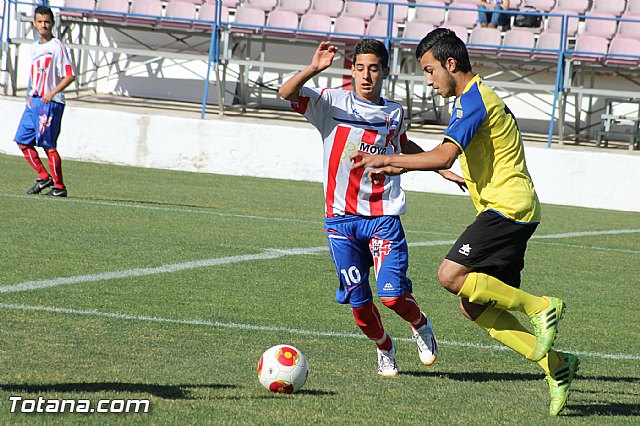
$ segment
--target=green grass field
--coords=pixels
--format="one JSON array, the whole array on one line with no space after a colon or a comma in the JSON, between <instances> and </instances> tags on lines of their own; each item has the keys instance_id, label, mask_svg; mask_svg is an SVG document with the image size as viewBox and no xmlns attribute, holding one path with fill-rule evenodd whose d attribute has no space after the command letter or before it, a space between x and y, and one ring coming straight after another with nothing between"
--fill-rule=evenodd
<instances>
[{"instance_id":1,"label":"green grass field","mask_svg":"<svg viewBox=\"0 0 640 426\"><path fill-rule=\"evenodd\" d=\"M505 349L457 312L457 298L440 287L435 272L451 242L475 217L469 198L409 192L409 212L403 219L409 243L415 296L432 320L442 349L434 367L421 366L406 323L378 304L388 332L395 338L401 375L393 379L377 377L374 345L360 335L348 307L333 302L337 279L323 236L322 188L321 184L156 170L66 161L64 167L69 199L25 195L34 177L23 158L0 155L2 186L0 193L0 424L314 424L434 424L438 425L525 424L637 424L640 414L640 340L636 296L640 279L640 213L544 205L542 223L529 245L522 287L533 293L561 296L569 306L555 346L579 353L583 364L568 405L560 419L548 417L548 389L538 366ZM263 350L277 343L293 344L304 352L309 360L311 374L302 392L294 395L272 395L259 386L255 366ZM10 395L30 399L151 399L151 412L144 414L82 414L10 413Z\"/></svg>"}]
</instances>

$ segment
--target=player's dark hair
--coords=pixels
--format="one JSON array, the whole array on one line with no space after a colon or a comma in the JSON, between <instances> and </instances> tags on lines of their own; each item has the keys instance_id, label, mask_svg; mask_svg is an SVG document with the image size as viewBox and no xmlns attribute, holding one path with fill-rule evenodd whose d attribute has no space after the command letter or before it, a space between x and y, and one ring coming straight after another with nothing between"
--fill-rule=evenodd
<instances>
[{"instance_id":1,"label":"player's dark hair","mask_svg":"<svg viewBox=\"0 0 640 426\"><path fill-rule=\"evenodd\" d=\"M426 52L431 51L433 57L437 60L445 67L447 59L451 58L456 59L458 70L462 72L471 72L472 69L467 49L463 41L452 30L445 28L437 28L428 33L420 42L416 48L416 57L419 61Z\"/></svg>"},{"instance_id":2,"label":"player's dark hair","mask_svg":"<svg viewBox=\"0 0 640 426\"><path fill-rule=\"evenodd\" d=\"M354 51L354 63L355 63L357 56L361 54L373 54L377 56L381 65L385 68L388 68L389 56L388 50L385 45L381 42L375 39L369 38L363 38L360 42L356 44Z\"/></svg>"},{"instance_id":3,"label":"player's dark hair","mask_svg":"<svg viewBox=\"0 0 640 426\"><path fill-rule=\"evenodd\" d=\"M55 21L54 15L52 10L50 7L46 6L37 6L34 11L34 18L36 14L45 15L49 15L53 24Z\"/></svg>"}]
</instances>

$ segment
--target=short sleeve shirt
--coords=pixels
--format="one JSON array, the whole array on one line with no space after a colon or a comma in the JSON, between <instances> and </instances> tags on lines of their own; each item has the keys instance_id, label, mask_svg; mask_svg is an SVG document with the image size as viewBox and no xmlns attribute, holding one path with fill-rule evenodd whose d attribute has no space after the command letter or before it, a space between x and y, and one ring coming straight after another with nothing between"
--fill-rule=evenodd
<instances>
[{"instance_id":1,"label":"short sleeve shirt","mask_svg":"<svg viewBox=\"0 0 640 426\"><path fill-rule=\"evenodd\" d=\"M384 176L380 182L374 183L367 178L368 169L353 169L350 156L358 151L373 154L398 154L402 151L400 142L405 132L404 111L400 104L384 99L377 105L357 98L354 92L337 89L316 89L304 87L300 90L298 101L292 104L292 109L305 116L310 123L320 131L323 142L323 177L325 197L325 212L327 217L350 215L374 216L399 215L405 213L406 209L405 195L400 185L400 176Z\"/></svg>"},{"instance_id":2,"label":"short sleeve shirt","mask_svg":"<svg viewBox=\"0 0 640 426\"><path fill-rule=\"evenodd\" d=\"M31 49L32 61L30 79L30 95L41 97L55 88L65 76L69 76L76 75L69 54L67 50L58 39L54 38L44 43L37 42L33 44ZM65 98L61 91L54 96L53 101L65 104Z\"/></svg>"},{"instance_id":3,"label":"short sleeve shirt","mask_svg":"<svg viewBox=\"0 0 640 426\"><path fill-rule=\"evenodd\" d=\"M517 222L528 223L539 223L541 215L539 201L531 178L527 168L521 134L514 116L510 110L491 88L483 84L479 76L475 76L466 87L460 97L456 98L449 124L445 132L445 139L458 145L462 153L459 159L470 194L478 213L489 209Z\"/></svg>"}]
</instances>

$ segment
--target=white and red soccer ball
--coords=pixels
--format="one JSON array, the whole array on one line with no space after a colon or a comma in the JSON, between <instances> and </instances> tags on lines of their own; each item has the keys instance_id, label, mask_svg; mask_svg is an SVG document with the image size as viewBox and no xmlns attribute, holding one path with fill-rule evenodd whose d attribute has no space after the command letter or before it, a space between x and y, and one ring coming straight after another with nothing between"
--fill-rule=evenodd
<instances>
[{"instance_id":1,"label":"white and red soccer ball","mask_svg":"<svg viewBox=\"0 0 640 426\"><path fill-rule=\"evenodd\" d=\"M267 390L277 393L294 393L301 389L306 381L308 373L308 365L307 360L303 353L291 345L276 345L266 350L260 358L257 368L258 376L260 382Z\"/></svg>"}]
</instances>

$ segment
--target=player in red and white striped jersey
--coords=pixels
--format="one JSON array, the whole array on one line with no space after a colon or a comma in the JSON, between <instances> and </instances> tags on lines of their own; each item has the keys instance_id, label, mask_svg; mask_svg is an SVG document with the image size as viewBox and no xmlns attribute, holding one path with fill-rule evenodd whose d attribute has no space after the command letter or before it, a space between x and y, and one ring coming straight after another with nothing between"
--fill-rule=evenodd
<instances>
[{"instance_id":1,"label":"player in red and white striped jersey","mask_svg":"<svg viewBox=\"0 0 640 426\"><path fill-rule=\"evenodd\" d=\"M382 303L411 324L417 342L420 359L424 365L431 365L436 359L437 345L429 318L421 311L412 295L412 283L406 274L408 266L408 248L399 215L406 211L405 195L400 185L400 176L382 176L375 183L367 178L367 170L352 168L351 155L360 152L375 154L393 154L422 152L421 148L406 138L403 107L399 104L381 97L382 86L389 73L387 48L375 39L364 39L356 45L351 70L354 83L354 91L338 89L314 89L303 86L308 80L330 67L338 49L329 42L321 42L310 64L285 83L279 91L282 97L291 101L293 109L306 117L322 134L324 151L325 231L340 283L335 298L340 304L350 304L357 324L368 338L376 343L378 354L378 373L384 376L398 375L394 343L385 331L369 285L369 269L374 268L378 295ZM444 170L442 176L462 186L463 178Z\"/></svg>"},{"instance_id":2,"label":"player in red and white striped jersey","mask_svg":"<svg viewBox=\"0 0 640 426\"><path fill-rule=\"evenodd\" d=\"M38 194L47 187L54 186L46 195L67 197L67 191L63 181L61 159L57 149L57 141L60 131L61 121L65 105L63 90L75 80L75 73L69 54L60 41L53 37L52 30L54 19L52 10L45 6L38 6L35 10L33 24L38 34L38 41L33 44L31 52L32 61L26 107L14 139L23 153L28 163L38 174L35 185L26 192L30 194ZM35 148L36 146L44 149L47 154L50 174L42 163Z\"/></svg>"}]
</instances>

